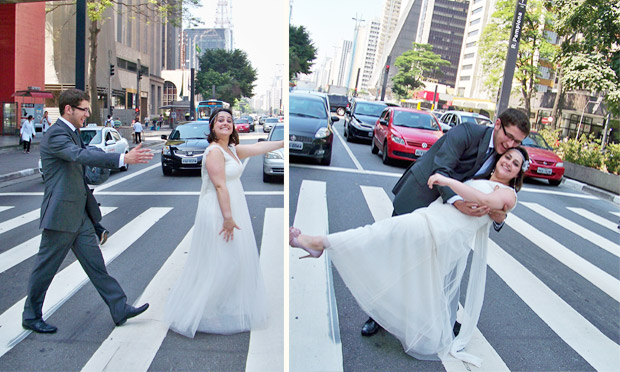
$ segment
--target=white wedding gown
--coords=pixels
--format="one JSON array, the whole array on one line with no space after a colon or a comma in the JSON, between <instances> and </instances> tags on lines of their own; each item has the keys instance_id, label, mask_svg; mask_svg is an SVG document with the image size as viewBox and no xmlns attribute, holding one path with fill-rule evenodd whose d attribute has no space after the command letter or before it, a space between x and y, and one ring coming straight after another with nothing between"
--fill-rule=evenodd
<instances>
[{"instance_id":1,"label":"white wedding gown","mask_svg":"<svg viewBox=\"0 0 620 372\"><path fill-rule=\"evenodd\" d=\"M419 359L435 360L450 353L457 358L479 365L480 359L461 351L470 340L476 326L483 300L486 274L486 257L489 228L492 222L488 216L470 218L439 198L428 207L419 209L411 213L382 220L367 226L328 235L326 247L330 257L344 281L363 310L389 332L399 339L407 353ZM469 253L474 247L474 253L463 314L461 318L462 326L459 336L455 339L452 331L455 314L454 305ZM493 192L495 186L508 187L488 180L472 180L465 183L485 193Z\"/></svg>"},{"instance_id":2,"label":"white wedding gown","mask_svg":"<svg viewBox=\"0 0 620 372\"><path fill-rule=\"evenodd\" d=\"M237 158L235 146L229 147L235 156L233 157L217 144L211 144L205 151L203 156L202 183L190 249L184 269L178 281L169 296L165 311L165 319L172 330L188 337L194 337L195 331L222 334L232 334L264 327L267 320L264 283L260 269L258 252L248 208L240 178L244 168ZM222 151L225 159L226 186L229 193L233 219L240 228L234 230L234 238L227 243L220 234L223 224L223 218L214 186L203 164L209 151Z\"/></svg>"}]
</instances>

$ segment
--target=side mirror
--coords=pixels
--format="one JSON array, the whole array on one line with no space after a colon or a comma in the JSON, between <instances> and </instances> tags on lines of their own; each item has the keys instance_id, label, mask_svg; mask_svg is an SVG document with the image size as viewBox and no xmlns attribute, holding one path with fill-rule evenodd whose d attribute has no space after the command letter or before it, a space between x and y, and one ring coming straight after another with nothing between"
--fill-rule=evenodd
<instances>
[{"instance_id":1,"label":"side mirror","mask_svg":"<svg viewBox=\"0 0 620 372\"><path fill-rule=\"evenodd\" d=\"M107 140L105 144L108 145L112 145L116 143L116 141L112 139L111 140Z\"/></svg>"},{"instance_id":2,"label":"side mirror","mask_svg":"<svg viewBox=\"0 0 620 372\"><path fill-rule=\"evenodd\" d=\"M442 130L444 134L448 132L449 130L450 129L446 128Z\"/></svg>"},{"instance_id":3,"label":"side mirror","mask_svg":"<svg viewBox=\"0 0 620 372\"><path fill-rule=\"evenodd\" d=\"M166 140L167 140L167 135L161 135L161 139Z\"/></svg>"},{"instance_id":4,"label":"side mirror","mask_svg":"<svg viewBox=\"0 0 620 372\"><path fill-rule=\"evenodd\" d=\"M331 118L332 122L336 122L340 120L338 116L331 116Z\"/></svg>"},{"instance_id":5,"label":"side mirror","mask_svg":"<svg viewBox=\"0 0 620 372\"><path fill-rule=\"evenodd\" d=\"M379 122L382 125L386 126L388 125L388 121L384 119L380 119Z\"/></svg>"},{"instance_id":6,"label":"side mirror","mask_svg":"<svg viewBox=\"0 0 620 372\"><path fill-rule=\"evenodd\" d=\"M267 140L264 138L260 138L259 137L258 142L262 142Z\"/></svg>"}]
</instances>

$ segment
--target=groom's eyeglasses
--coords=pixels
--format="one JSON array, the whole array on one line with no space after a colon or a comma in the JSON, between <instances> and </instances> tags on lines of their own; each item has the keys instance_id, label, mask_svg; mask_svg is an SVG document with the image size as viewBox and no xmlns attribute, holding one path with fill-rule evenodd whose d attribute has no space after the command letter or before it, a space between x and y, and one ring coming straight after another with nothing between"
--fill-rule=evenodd
<instances>
[{"instance_id":1,"label":"groom's eyeglasses","mask_svg":"<svg viewBox=\"0 0 620 372\"><path fill-rule=\"evenodd\" d=\"M79 110L83 112L87 112L89 115L91 112L90 108L84 108L77 106L72 106L74 105L70 106L75 109Z\"/></svg>"},{"instance_id":2,"label":"groom's eyeglasses","mask_svg":"<svg viewBox=\"0 0 620 372\"><path fill-rule=\"evenodd\" d=\"M505 135L509 140L513 141L515 146L517 146L521 145L522 141L515 139L515 137L511 134L507 132L506 133L505 127L503 123L501 123L501 126L503 131Z\"/></svg>"}]
</instances>

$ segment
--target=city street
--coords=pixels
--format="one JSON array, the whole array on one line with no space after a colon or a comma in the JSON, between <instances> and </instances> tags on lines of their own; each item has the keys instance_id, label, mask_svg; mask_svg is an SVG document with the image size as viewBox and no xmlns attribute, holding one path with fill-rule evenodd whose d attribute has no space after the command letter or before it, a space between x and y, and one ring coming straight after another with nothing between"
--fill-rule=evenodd
<instances>
[{"instance_id":1,"label":"city street","mask_svg":"<svg viewBox=\"0 0 620 372\"><path fill-rule=\"evenodd\" d=\"M163 322L163 308L169 292L183 268L189 245L201 183L200 172L194 172L165 177L162 173L160 162L161 143L154 149L156 157L148 164L131 166L127 172L113 173L109 180L95 189L95 195L105 215L101 223L111 232L109 240L101 247L108 270L124 289L131 304L138 305L149 301L150 309L120 327L115 327L107 307L97 293L72 253L67 256L47 293L43 317L58 328L57 334L35 334L21 328L21 313L26 294L27 283L40 242L39 213L43 192L42 178L30 176L17 183L0 184L0 349L0 371L80 371L126 370L137 371L272 370L283 370L283 283L282 244L284 216L282 183L262 183L262 156L245 160L242 180L252 220L268 295L269 326L265 330L226 336L198 333L193 340L167 330ZM251 143L266 135L262 133L240 134L242 143Z\"/></svg>"},{"instance_id":2,"label":"city street","mask_svg":"<svg viewBox=\"0 0 620 372\"><path fill-rule=\"evenodd\" d=\"M485 300L476 333L465 351L483 358L482 368L460 362L450 357L438 362L418 361L404 352L398 340L383 330L371 337L361 337L360 330L367 318L329 261L329 253L318 259L298 260L305 252L294 248L290 252L290 366L294 371L510 371L620 371L620 306L620 239L618 225L620 210L619 205L570 188L564 184L557 187L549 186L546 181L527 181L518 195L520 204L507 218L506 225L499 233L491 230L490 236ZM371 154L369 143L348 143L343 136L343 119L336 123L331 166L320 166L310 162L290 163L289 222L310 235L340 231L368 224L392 215L391 190L407 165L384 166L379 156ZM461 287L461 305L465 297L468 269ZM373 267L359 267L372 275Z\"/></svg>"}]
</instances>

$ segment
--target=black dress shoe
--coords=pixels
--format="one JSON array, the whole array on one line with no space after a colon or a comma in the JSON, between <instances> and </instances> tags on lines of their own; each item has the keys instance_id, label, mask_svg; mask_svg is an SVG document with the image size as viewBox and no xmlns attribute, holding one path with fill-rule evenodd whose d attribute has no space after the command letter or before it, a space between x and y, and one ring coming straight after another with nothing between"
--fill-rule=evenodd
<instances>
[{"instance_id":1,"label":"black dress shoe","mask_svg":"<svg viewBox=\"0 0 620 372\"><path fill-rule=\"evenodd\" d=\"M368 337L373 335L377 333L380 328L381 328L379 324L374 321L374 319L370 318L369 318L363 326L361 332L362 335Z\"/></svg>"},{"instance_id":2,"label":"black dress shoe","mask_svg":"<svg viewBox=\"0 0 620 372\"><path fill-rule=\"evenodd\" d=\"M109 231L107 230L103 230L100 236L99 235L100 245L104 245L107 240L109 235Z\"/></svg>"},{"instance_id":3,"label":"black dress shoe","mask_svg":"<svg viewBox=\"0 0 620 372\"><path fill-rule=\"evenodd\" d=\"M122 325L129 319L141 314L142 313L148 309L149 305L150 304L146 303L145 304L137 308L129 305L129 309L124 317L120 320L115 323L118 327Z\"/></svg>"},{"instance_id":4,"label":"black dress shoe","mask_svg":"<svg viewBox=\"0 0 620 372\"><path fill-rule=\"evenodd\" d=\"M30 324L22 323L23 328L31 330L38 333L54 333L57 331L57 327L56 327L52 325L48 324L42 320L40 320Z\"/></svg>"},{"instance_id":5,"label":"black dress shoe","mask_svg":"<svg viewBox=\"0 0 620 372\"><path fill-rule=\"evenodd\" d=\"M462 324L457 321L455 321L455 323L453 327L453 333L455 337L460 333L461 325Z\"/></svg>"}]
</instances>

